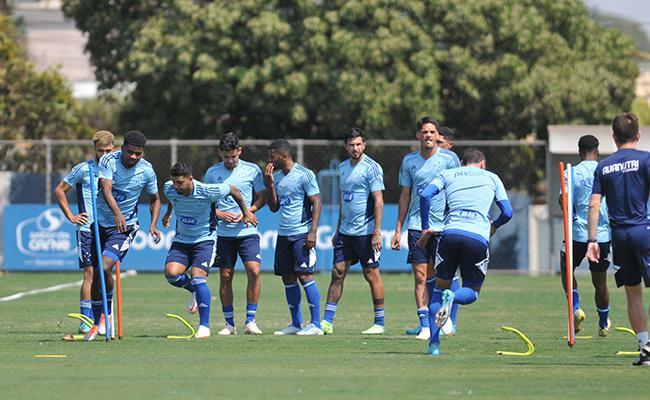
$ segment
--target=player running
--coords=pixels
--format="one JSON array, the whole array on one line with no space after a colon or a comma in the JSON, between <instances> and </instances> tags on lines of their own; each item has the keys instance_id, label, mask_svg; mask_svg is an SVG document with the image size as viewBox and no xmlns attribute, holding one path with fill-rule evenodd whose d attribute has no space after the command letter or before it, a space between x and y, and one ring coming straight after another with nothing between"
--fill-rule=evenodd
<instances>
[{"instance_id":1,"label":"player running","mask_svg":"<svg viewBox=\"0 0 650 400\"><path fill-rule=\"evenodd\" d=\"M93 277L93 265L91 259L92 252L90 227L93 222L91 191L89 170L92 166L95 183L93 187L97 187L98 173L97 164L102 156L111 152L114 145L114 137L111 132L103 130L95 133L93 137L94 153L93 159L79 163L65 176L55 189L55 196L61 210L69 221L77 226L77 247L79 266L84 272L83 280L80 291L80 313L92 320L93 316L91 298L91 288ZM78 211L76 215L70 209L66 194L73 186L75 188ZM81 321L79 328L79 333L86 333L92 328Z\"/></svg>"},{"instance_id":2,"label":"player running","mask_svg":"<svg viewBox=\"0 0 650 400\"><path fill-rule=\"evenodd\" d=\"M647 204L650 187L650 153L636 149L640 136L638 117L631 113L626 113L617 116L613 121L613 137L618 151L598 163L595 172L588 216L588 243L587 256L591 262L598 263L601 259L598 235L598 223L600 214L602 195L606 199L611 229L611 240L614 264L619 267L615 275L617 287L625 286L628 314L631 325L636 335L640 351L639 358L632 364L636 366L650 366L650 346L647 324L647 316L643 303L643 285L650 287L650 223L648 217Z\"/></svg>"},{"instance_id":3,"label":"player running","mask_svg":"<svg viewBox=\"0 0 650 400\"><path fill-rule=\"evenodd\" d=\"M383 171L380 165L364 153L366 144L364 131L358 128L351 128L344 136L345 148L350 157L339 165L340 208L337 228L332 240L334 255L334 264L325 307L324 317L321 326L325 334L332 334L334 317L342 294L345 277L351 265L359 262L362 268L363 274L370 287L374 310L374 324L361 334L384 334L384 287L379 268L379 260L382 246L381 227L383 208Z\"/></svg>"},{"instance_id":4,"label":"player running","mask_svg":"<svg viewBox=\"0 0 650 400\"><path fill-rule=\"evenodd\" d=\"M208 273L215 260L217 249L215 230L211 223L211 204L230 196L241 210L240 219L244 227L257 224L257 220L247 207L240 191L235 185L223 183L217 184L208 184L197 181L193 178L191 165L184 163L175 163L170 172L172 179L164 184L164 194L169 200L167 210L162 220L164 227L169 228L173 209L176 216L176 233L165 263L165 277L171 285L188 290L191 294L188 312L195 313L198 308L200 322L195 338L210 338L210 329L209 325L210 315L211 295L207 282ZM187 269L191 270L191 279L186 274Z\"/></svg>"},{"instance_id":5,"label":"player running","mask_svg":"<svg viewBox=\"0 0 650 400\"><path fill-rule=\"evenodd\" d=\"M573 229L573 268L578 267L587 254L587 218L594 177L594 172L598 163L599 145L598 139L592 135L584 135L579 140L578 145L581 162L573 168L573 208L574 212ZM609 294L606 281L609 264L608 256L610 247L610 231L606 204L602 201L599 216L597 234L597 238L601 256L598 262L589 262L589 267L595 292L595 300L599 321L599 336L604 337L608 335L611 325L609 318ZM577 282L574 276L572 293L573 303L574 329L576 333L580 331L580 324L585 320L585 314L581 307ZM565 293L567 292L564 241L560 254L562 283ZM567 175L565 171L565 185L567 180Z\"/></svg>"},{"instance_id":6,"label":"player running","mask_svg":"<svg viewBox=\"0 0 650 400\"><path fill-rule=\"evenodd\" d=\"M226 197L219 200L215 212L218 220L217 241L217 252L219 256L216 264L220 273L220 296L225 323L225 327L217 334L222 335L236 335L233 301L232 281L238 254L242 260L248 281L246 296L247 301L244 333L259 335L263 333L255 321L260 294L260 266L261 262L260 247L260 238L255 225L245 226L238 206L233 197ZM240 190L245 203L252 214L264 206L264 184L261 169L255 164L240 159L242 148L235 133L227 133L220 139L219 152L222 161L209 168L204 177L204 183L225 183L236 186Z\"/></svg>"},{"instance_id":7,"label":"player running","mask_svg":"<svg viewBox=\"0 0 650 400\"><path fill-rule=\"evenodd\" d=\"M405 219L407 219L408 237L408 250L407 263L411 264L415 281L414 289L417 312L420 323L417 328L407 330L405 334L416 335L417 339L428 340L430 336L429 317L429 300L435 281L433 266L433 259L439 238L437 233L424 249L416 246L421 231L419 194L441 171L460 166L460 162L455 153L438 147L439 134L437 121L430 117L424 117L418 121L416 137L420 143L419 151L413 152L406 155L402 162L399 175L399 183L401 190L398 202L398 216L394 235L391 244L393 250L400 250L401 233ZM427 220L430 226L437 232L442 232L445 208L445 195L435 197ZM455 324L457 306L451 319ZM451 334L455 328L450 327L446 332ZM454 279L454 287L458 286L458 280Z\"/></svg>"},{"instance_id":8,"label":"player running","mask_svg":"<svg viewBox=\"0 0 650 400\"><path fill-rule=\"evenodd\" d=\"M317 237L317 232L321 209L320 192L314 172L293 161L290 143L284 139L278 139L269 144L269 163L264 171L265 193L266 201L272 213L280 211L280 219L275 254L274 270L276 275L282 276L287 301L292 321L286 328L274 332L274 335L324 335L320 325L320 295L313 275L315 270L316 256L315 248ZM298 281L302 284L307 298L311 316L311 323L302 328L302 318L300 306L301 294Z\"/></svg>"},{"instance_id":9,"label":"player running","mask_svg":"<svg viewBox=\"0 0 650 400\"><path fill-rule=\"evenodd\" d=\"M442 234L436 253L436 284L429 307L430 323L432 329L428 353L432 355L440 355L440 329L450 317L452 304L470 304L477 300L487 272L489 257L488 245L490 236L502 225L512 218L512 210L503 184L497 175L485 170L486 162L483 153L475 149L468 149L462 155L464 166L443 171L423 191L420 197L420 210L422 221L422 234L417 246L425 247L431 236L435 234L435 230L429 226L428 216L432 198L440 193L445 193L448 210ZM488 213L494 199L502 213L496 220L490 221ZM450 290L451 282L459 268L462 281L462 288Z\"/></svg>"}]
</instances>

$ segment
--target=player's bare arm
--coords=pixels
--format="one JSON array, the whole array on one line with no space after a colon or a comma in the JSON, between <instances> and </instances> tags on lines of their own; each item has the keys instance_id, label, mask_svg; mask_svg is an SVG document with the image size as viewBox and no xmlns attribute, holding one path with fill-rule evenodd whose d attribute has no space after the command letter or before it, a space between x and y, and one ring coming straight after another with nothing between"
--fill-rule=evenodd
<instances>
[{"instance_id":1,"label":"player's bare arm","mask_svg":"<svg viewBox=\"0 0 650 400\"><path fill-rule=\"evenodd\" d=\"M157 228L158 221L160 213L161 203L160 197L158 193L150 195L150 208L151 222L149 230L150 235L154 240L155 244L159 242L161 238L161 232Z\"/></svg>"},{"instance_id":2,"label":"player's bare arm","mask_svg":"<svg viewBox=\"0 0 650 400\"><path fill-rule=\"evenodd\" d=\"M597 228L599 217L599 213L601 202L601 194L592 194L590 198L588 216L588 243L587 256L591 262L598 262L600 258L600 247L596 241L597 233Z\"/></svg>"},{"instance_id":3,"label":"player's bare arm","mask_svg":"<svg viewBox=\"0 0 650 400\"><path fill-rule=\"evenodd\" d=\"M321 201L320 196L318 193L317 195L309 196L308 199L311 204L313 208L313 212L312 223L311 229L308 234L305 243L305 247L310 248L314 248L316 244L317 237L317 233L321 211Z\"/></svg>"},{"instance_id":4,"label":"player's bare arm","mask_svg":"<svg viewBox=\"0 0 650 400\"><path fill-rule=\"evenodd\" d=\"M163 216L162 219L162 223L163 227L168 228L170 227L170 223L173 209L173 205L172 205L171 201L167 203L167 207L166 212Z\"/></svg>"},{"instance_id":5,"label":"player's bare arm","mask_svg":"<svg viewBox=\"0 0 650 400\"><path fill-rule=\"evenodd\" d=\"M272 163L269 163L266 167L264 173L265 193L264 191L265 197L266 203L267 203L271 212L277 212L279 209L279 203L276 191L275 191L273 171L274 173L274 167Z\"/></svg>"},{"instance_id":6,"label":"player's bare arm","mask_svg":"<svg viewBox=\"0 0 650 400\"><path fill-rule=\"evenodd\" d=\"M374 201L374 207L375 225L373 234L371 242L374 252L380 252L382 247L381 227L383 212L383 206L384 204L382 191L377 191L370 193L373 197Z\"/></svg>"},{"instance_id":7,"label":"player's bare arm","mask_svg":"<svg viewBox=\"0 0 650 400\"><path fill-rule=\"evenodd\" d=\"M67 219L72 223L76 225L86 225L88 222L88 214L85 212L80 213L75 215L70 209L68 199L67 201L66 193L70 190L71 186L66 183L61 181L55 189L55 197L58 203L61 210L64 214Z\"/></svg>"},{"instance_id":8,"label":"player's bare arm","mask_svg":"<svg viewBox=\"0 0 650 400\"><path fill-rule=\"evenodd\" d=\"M258 222L257 217L250 211L246 205L241 193L237 187L233 185L230 185L230 194L240 208L242 212L242 217L241 221L248 227L250 225L257 226Z\"/></svg>"},{"instance_id":9,"label":"player's bare arm","mask_svg":"<svg viewBox=\"0 0 650 400\"><path fill-rule=\"evenodd\" d=\"M401 234L402 229L406 216L411 197L411 188L402 186L401 188L400 195L398 201L398 213L396 226L394 235L391 242L391 248L394 250L400 250Z\"/></svg>"}]
</instances>

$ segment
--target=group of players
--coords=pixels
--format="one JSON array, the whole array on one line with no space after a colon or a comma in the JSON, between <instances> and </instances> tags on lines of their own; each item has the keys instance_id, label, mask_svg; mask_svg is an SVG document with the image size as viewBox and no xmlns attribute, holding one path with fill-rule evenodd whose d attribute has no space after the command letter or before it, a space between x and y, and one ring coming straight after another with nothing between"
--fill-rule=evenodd
<instances>
[{"instance_id":1,"label":"group of players","mask_svg":"<svg viewBox=\"0 0 650 400\"><path fill-rule=\"evenodd\" d=\"M173 165L163 191L169 204L161 223L168 228L175 213L176 233L165 263L165 276L170 284L190 292L188 311L199 314L199 326L195 338L209 338L211 295L206 280L212 266L220 270L220 296L225 325L218 335L233 335L237 333L233 305L232 278L237 257L241 258L248 278L246 316L243 333L256 335L263 334L255 321L260 293L260 243L255 212L265 206L280 214L273 271L282 278L291 319L287 326L274 332L275 335L321 335L334 333L334 319L346 275L351 265L359 263L370 288L374 310L374 322L363 334L384 334L384 288L379 268L382 245L380 228L382 219L384 182L382 167L365 153L366 137L364 130L353 128L344 133L344 145L349 157L339 165L340 204L338 224L333 239L334 262L323 319L320 310L320 294L314 278L315 247L321 209L320 192L314 172L294 161L290 143L284 139L273 140L268 149L269 162L263 172L257 165L240 159L242 149L235 134L229 133L221 138L219 146L221 161L207 170L202 182L195 179L190 165L182 162ZM444 148L453 145L453 138L429 116L417 121L415 137L419 140L419 150L405 155L399 175L400 192L398 216L391 248L399 249L403 227L408 229L408 259L415 276L415 297L419 326L406 332L429 342L428 354L439 355L440 335L455 333L458 305L476 301L486 275L489 257L488 242L494 231L513 216L502 181L486 169L485 155L475 149L467 149L462 156L462 165L456 153ZM95 321L92 326L80 326L86 340L93 340L105 327L98 274L93 274L92 265L102 265L109 311L113 295L113 266L124 258L138 229L137 202L143 190L149 194L151 219L149 233L156 241L161 238L157 227L161 204L155 173L150 163L143 158L147 138L139 131L126 132L121 150L112 152L114 139L110 132L100 131L94 135L95 158L74 167L56 188L56 197L65 216L79 227L79 255L85 278L81 291L81 313ZM92 215L90 205L90 177L98 181L97 216ZM77 190L79 214L71 212L65 193L73 187ZM308 324L302 322L300 285L304 290L311 316ZM102 259L98 260L94 251L93 218L97 218ZM502 212L492 221L488 211L494 200Z\"/></svg>"}]
</instances>

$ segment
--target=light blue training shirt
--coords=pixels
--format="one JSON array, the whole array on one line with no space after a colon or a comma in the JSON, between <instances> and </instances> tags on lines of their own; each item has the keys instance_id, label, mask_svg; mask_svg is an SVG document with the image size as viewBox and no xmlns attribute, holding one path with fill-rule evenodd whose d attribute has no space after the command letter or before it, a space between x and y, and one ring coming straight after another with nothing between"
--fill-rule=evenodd
<instances>
[{"instance_id":1,"label":"light blue training shirt","mask_svg":"<svg viewBox=\"0 0 650 400\"><path fill-rule=\"evenodd\" d=\"M207 170L204 177L204 182L210 184L224 183L236 186L240 191L245 203L249 207L253 204L254 193L264 192L264 184L261 169L255 164L243 160L239 160L238 164L234 169L230 170L221 162L214 165ZM258 234L257 228L252 225L246 227L242 222L236 223L232 223L219 219L218 222L218 236L229 237L243 237ZM228 196L220 199L217 203L217 208L221 211L241 214L240 208L231 196Z\"/></svg>"},{"instance_id":2,"label":"light blue training shirt","mask_svg":"<svg viewBox=\"0 0 650 400\"><path fill-rule=\"evenodd\" d=\"M588 214L590 197L592 192L594 175L598 162L594 160L586 160L581 162L572 168L573 174L573 240L579 242L586 243L588 239ZM610 234L608 214L606 202L602 199L599 214L599 219L597 229L597 242L606 242L610 241ZM569 172L565 171L564 177L566 185L568 173Z\"/></svg>"},{"instance_id":3,"label":"light blue training shirt","mask_svg":"<svg viewBox=\"0 0 650 400\"><path fill-rule=\"evenodd\" d=\"M151 164L146 159L140 159L132 168L127 168L121 163L122 150L102 156L99 162L99 178L102 179L112 180L112 193L118 206L126 221L126 225L130 226L137 223L138 200L143 190L146 190L148 194L153 195L158 193L156 176ZM100 189L98 189L97 206L99 224L104 227L111 227L115 226L114 215L106 203Z\"/></svg>"},{"instance_id":4,"label":"light blue training shirt","mask_svg":"<svg viewBox=\"0 0 650 400\"><path fill-rule=\"evenodd\" d=\"M78 213L86 212L88 216L88 223L77 227L81 231L90 232L90 226L93 222L93 214L91 193L89 168L89 162L92 166L94 177L94 187L98 188L98 169L95 160L88 160L80 163L74 166L68 174L62 180L71 187L75 189L78 208Z\"/></svg>"},{"instance_id":5,"label":"light blue training shirt","mask_svg":"<svg viewBox=\"0 0 650 400\"><path fill-rule=\"evenodd\" d=\"M280 218L278 234L284 236L292 236L306 233L310 230L312 221L312 208L308 197L320 194L318 184L314 173L310 170L297 163L293 167L286 176L283 171L274 172L274 184L279 203Z\"/></svg>"},{"instance_id":6,"label":"light blue training shirt","mask_svg":"<svg viewBox=\"0 0 650 400\"><path fill-rule=\"evenodd\" d=\"M383 181L383 171L380 165L370 157L364 154L355 166L351 165L350 159L343 161L339 166L339 185L341 196L341 219L340 232L345 235L360 236L372 234L375 228L374 199L372 192L382 191L385 189Z\"/></svg>"}]
</instances>

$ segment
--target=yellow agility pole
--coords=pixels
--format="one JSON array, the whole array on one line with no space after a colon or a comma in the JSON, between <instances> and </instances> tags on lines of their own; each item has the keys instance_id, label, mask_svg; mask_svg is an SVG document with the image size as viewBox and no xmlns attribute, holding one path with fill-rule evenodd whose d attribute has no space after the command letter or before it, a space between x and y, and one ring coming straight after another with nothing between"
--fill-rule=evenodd
<instances>
[{"instance_id":1,"label":"yellow agility pole","mask_svg":"<svg viewBox=\"0 0 650 400\"><path fill-rule=\"evenodd\" d=\"M523 352L498 351L496 353L497 355L516 356L530 356L535 352L535 348L533 344L528 337L525 336L522 332L515 328L507 326L501 326L500 329L504 331L514 332L519 338L527 347L527 351Z\"/></svg>"},{"instance_id":2,"label":"yellow agility pole","mask_svg":"<svg viewBox=\"0 0 650 400\"><path fill-rule=\"evenodd\" d=\"M169 335L168 334L167 339L190 339L194 336L195 332L195 330L189 322L188 322L183 318L178 315L169 313L165 315L165 316L169 318L176 319L178 320L189 329L191 333L188 335Z\"/></svg>"},{"instance_id":3,"label":"yellow agility pole","mask_svg":"<svg viewBox=\"0 0 650 400\"><path fill-rule=\"evenodd\" d=\"M639 355L639 351L617 351L616 354L618 356L637 356ZM634 336L636 336L635 332L631 329L626 327L615 327L614 330L620 332L625 332L630 334Z\"/></svg>"}]
</instances>

